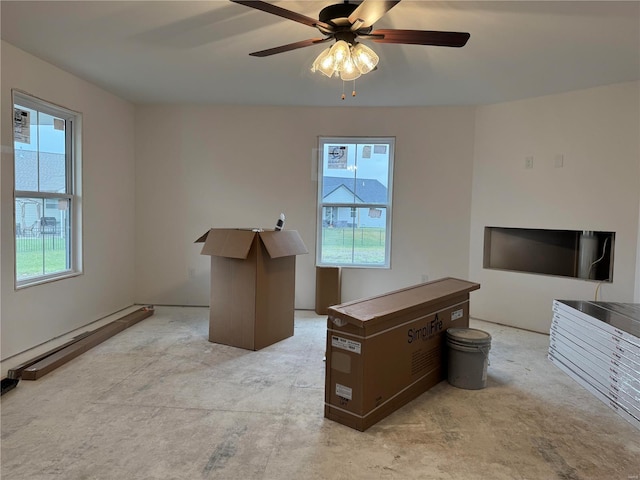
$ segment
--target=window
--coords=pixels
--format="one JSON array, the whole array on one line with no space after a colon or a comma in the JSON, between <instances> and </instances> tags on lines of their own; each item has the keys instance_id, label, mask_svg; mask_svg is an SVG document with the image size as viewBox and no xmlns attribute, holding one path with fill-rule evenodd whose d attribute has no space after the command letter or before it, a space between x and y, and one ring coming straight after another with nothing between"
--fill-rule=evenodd
<instances>
[{"instance_id":1,"label":"window","mask_svg":"<svg viewBox=\"0 0 640 480\"><path fill-rule=\"evenodd\" d=\"M390 268L390 252L392 200L392 177L395 139L366 137L355 138L337 137L332 138L320 137L319 142L319 163L318 213L317 265L324 265Z\"/></svg>"},{"instance_id":2,"label":"window","mask_svg":"<svg viewBox=\"0 0 640 480\"><path fill-rule=\"evenodd\" d=\"M78 114L19 92L13 91L14 114L13 129L14 153L14 208L15 230L15 280L17 288L23 287L80 273L78 193L79 158L78 152L80 118Z\"/></svg>"}]
</instances>

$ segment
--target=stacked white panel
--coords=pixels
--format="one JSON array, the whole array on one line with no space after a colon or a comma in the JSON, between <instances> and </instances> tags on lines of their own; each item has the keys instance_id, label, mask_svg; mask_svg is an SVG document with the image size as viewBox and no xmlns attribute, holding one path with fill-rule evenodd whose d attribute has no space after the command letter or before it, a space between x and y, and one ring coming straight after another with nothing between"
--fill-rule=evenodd
<instances>
[{"instance_id":1,"label":"stacked white panel","mask_svg":"<svg viewBox=\"0 0 640 480\"><path fill-rule=\"evenodd\" d=\"M549 360L640 430L640 305L562 300L554 300L553 309L553 317L550 333Z\"/></svg>"}]
</instances>

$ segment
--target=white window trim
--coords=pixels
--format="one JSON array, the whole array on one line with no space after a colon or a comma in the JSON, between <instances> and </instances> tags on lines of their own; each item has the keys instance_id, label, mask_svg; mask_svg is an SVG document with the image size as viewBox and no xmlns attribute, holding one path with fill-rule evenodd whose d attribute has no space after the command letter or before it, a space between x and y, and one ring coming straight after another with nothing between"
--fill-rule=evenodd
<instances>
[{"instance_id":1,"label":"white window trim","mask_svg":"<svg viewBox=\"0 0 640 480\"><path fill-rule=\"evenodd\" d=\"M393 196L393 177L395 158L395 137L369 137L363 136L345 137L335 136L329 137L319 136L318 141L318 157L317 161L318 169L317 213L316 224L317 235L316 242L316 266L338 266L344 268L391 269L391 252ZM372 141L369 143L388 143L390 148L389 155L388 186L388 203L383 204L357 203L323 203L323 156L325 144L334 144L338 145L367 143L367 139ZM374 208L383 206L387 209L385 231L385 264L369 264L326 262L322 262L322 237L323 207L341 207Z\"/></svg>"},{"instance_id":2,"label":"white window trim","mask_svg":"<svg viewBox=\"0 0 640 480\"><path fill-rule=\"evenodd\" d=\"M81 203L82 183L81 179L82 165L82 114L64 107L42 99L29 93L16 89L12 89L11 122L13 160L12 171L14 171L13 180L13 218L12 227L14 275L14 286L15 290L43 284L78 276L83 274L82 223L82 212ZM72 130L71 139L67 138L66 152L72 152L66 158L68 174L66 178L66 193L58 193L15 190L15 157L13 120L14 108L16 104L45 113L64 117L66 121L70 122ZM66 199L70 200L70 265L68 270L51 274L45 274L22 280L18 280L17 275L16 220L16 199L21 197Z\"/></svg>"}]
</instances>

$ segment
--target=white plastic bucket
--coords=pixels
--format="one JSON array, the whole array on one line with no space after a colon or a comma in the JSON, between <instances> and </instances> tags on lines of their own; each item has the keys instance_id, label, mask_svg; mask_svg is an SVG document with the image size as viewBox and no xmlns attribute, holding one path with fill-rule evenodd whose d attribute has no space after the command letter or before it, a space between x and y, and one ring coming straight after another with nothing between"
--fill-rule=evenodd
<instances>
[{"instance_id":1,"label":"white plastic bucket","mask_svg":"<svg viewBox=\"0 0 640 480\"><path fill-rule=\"evenodd\" d=\"M489 363L489 351L491 347L491 338L490 334L481 330L469 328L448 328L446 334L448 353L448 382L455 387L466 389L481 389L486 387L487 377L487 367Z\"/></svg>"}]
</instances>

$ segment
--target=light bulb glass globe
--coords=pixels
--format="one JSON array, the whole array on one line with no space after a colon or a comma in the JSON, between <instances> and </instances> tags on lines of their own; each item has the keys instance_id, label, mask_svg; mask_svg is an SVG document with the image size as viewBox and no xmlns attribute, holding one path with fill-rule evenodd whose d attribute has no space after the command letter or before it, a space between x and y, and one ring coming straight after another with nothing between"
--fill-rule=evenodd
<instances>
[{"instance_id":1,"label":"light bulb glass globe","mask_svg":"<svg viewBox=\"0 0 640 480\"><path fill-rule=\"evenodd\" d=\"M360 71L356 67L351 57L348 60L344 62L343 67L340 73L340 78L344 81L349 81L354 80L360 77L361 75Z\"/></svg>"},{"instance_id":2,"label":"light bulb glass globe","mask_svg":"<svg viewBox=\"0 0 640 480\"><path fill-rule=\"evenodd\" d=\"M311 68L312 72L318 71L327 76L327 77L331 77L334 73L335 69L333 58L330 53L331 47L327 48L318 55L314 61Z\"/></svg>"},{"instance_id":3,"label":"light bulb glass globe","mask_svg":"<svg viewBox=\"0 0 640 480\"><path fill-rule=\"evenodd\" d=\"M358 42L352 49L352 55L353 61L358 70L363 74L369 73L371 71L376 67L379 61L378 55L370 48Z\"/></svg>"},{"instance_id":4,"label":"light bulb glass globe","mask_svg":"<svg viewBox=\"0 0 640 480\"><path fill-rule=\"evenodd\" d=\"M339 72L343 70L344 63L351 57L349 44L343 40L339 40L331 47L330 54L333 58L335 70Z\"/></svg>"}]
</instances>

